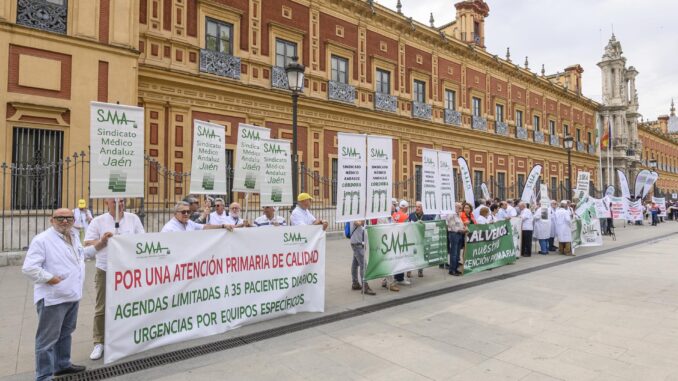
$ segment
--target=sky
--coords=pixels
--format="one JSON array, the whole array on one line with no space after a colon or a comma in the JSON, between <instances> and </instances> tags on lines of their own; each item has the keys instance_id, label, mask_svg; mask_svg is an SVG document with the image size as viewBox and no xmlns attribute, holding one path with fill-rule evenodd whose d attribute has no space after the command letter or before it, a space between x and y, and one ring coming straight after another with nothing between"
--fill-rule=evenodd
<instances>
[{"instance_id":1,"label":"sky","mask_svg":"<svg viewBox=\"0 0 678 381\"><path fill-rule=\"evenodd\" d=\"M678 102L678 0L485 0L490 9L489 15L485 20L485 42L489 53L505 58L506 48L510 47L512 61L522 65L527 55L531 71L539 74L544 63L547 76L574 64L580 64L584 68L583 79L583 94L600 103L602 91L601 72L597 65L613 32L620 43L628 66L634 66L639 73L636 82L640 106L639 111L645 120L656 120L658 116L668 114L672 97ZM436 27L454 20L456 11L454 7L457 0L401 0L403 14L427 25L432 11ZM397 0L376 0L380 4L395 11Z\"/></svg>"}]
</instances>

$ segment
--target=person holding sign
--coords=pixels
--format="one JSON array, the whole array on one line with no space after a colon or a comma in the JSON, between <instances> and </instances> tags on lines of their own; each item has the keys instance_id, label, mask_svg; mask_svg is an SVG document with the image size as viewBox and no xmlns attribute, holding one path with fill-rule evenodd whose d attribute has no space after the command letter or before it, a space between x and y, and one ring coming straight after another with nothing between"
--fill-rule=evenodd
<instances>
[{"instance_id":1,"label":"person holding sign","mask_svg":"<svg viewBox=\"0 0 678 381\"><path fill-rule=\"evenodd\" d=\"M272 206L263 206L263 215L255 219L254 224L256 227L269 226L285 226L286 222L284 218L278 215L275 215L275 208Z\"/></svg>"},{"instance_id":2,"label":"person holding sign","mask_svg":"<svg viewBox=\"0 0 678 381\"><path fill-rule=\"evenodd\" d=\"M132 234L142 234L146 232L137 214L125 212L125 199L118 199L117 212L119 220L116 224L116 199L112 198L105 199L108 208L108 212L93 219L89 226L85 235L85 247L95 245L107 235L119 234L123 235ZM102 357L104 348L105 320L106 280L108 253L108 249L104 249L97 253L96 258L95 289L95 305L93 323L93 342L94 346L89 358L96 361Z\"/></svg>"},{"instance_id":3,"label":"person holding sign","mask_svg":"<svg viewBox=\"0 0 678 381\"><path fill-rule=\"evenodd\" d=\"M181 201L175 205L174 212L174 217L163 226L161 232L171 232L194 231L206 229L226 229L232 232L233 226L225 224L219 225L215 225L207 224L203 225L190 220L190 216L191 212L189 202Z\"/></svg>"},{"instance_id":4,"label":"person holding sign","mask_svg":"<svg viewBox=\"0 0 678 381\"><path fill-rule=\"evenodd\" d=\"M292 226L301 225L323 225L323 230L327 230L328 222L320 219L316 219L313 215L309 210L312 198L308 193L300 193L297 198L297 205L291 214L290 218L290 222Z\"/></svg>"},{"instance_id":5,"label":"person holding sign","mask_svg":"<svg viewBox=\"0 0 678 381\"><path fill-rule=\"evenodd\" d=\"M533 214L525 202L519 202L518 206L520 213L522 234L521 235L521 257L531 257L532 251L532 239L534 224Z\"/></svg>"},{"instance_id":6,"label":"person holding sign","mask_svg":"<svg viewBox=\"0 0 678 381\"><path fill-rule=\"evenodd\" d=\"M84 259L93 257L96 252L105 248L112 234L107 233L94 245L83 248L73 228L74 220L73 211L63 208L55 210L50 220L52 227L33 238L26 255L22 271L34 284L34 301L38 315L38 326L35 341L36 380L48 380L55 376L77 373L84 371L87 367L71 364L71 336L76 327L79 303L82 296L85 273Z\"/></svg>"},{"instance_id":7,"label":"person holding sign","mask_svg":"<svg viewBox=\"0 0 678 381\"><path fill-rule=\"evenodd\" d=\"M423 205L421 201L415 201L415 211L409 214L408 219L410 222L425 221L432 221L435 219L435 215L428 214L428 215L424 214L423 209ZM418 269L418 277L423 277L423 269ZM411 277L411 273L409 271L406 276Z\"/></svg>"},{"instance_id":8,"label":"person holding sign","mask_svg":"<svg viewBox=\"0 0 678 381\"><path fill-rule=\"evenodd\" d=\"M241 208L238 202L232 202L229 207L229 215L225 219L225 224L231 225L235 228L249 227L252 225L246 220L240 218L240 212Z\"/></svg>"},{"instance_id":9,"label":"person holding sign","mask_svg":"<svg viewBox=\"0 0 678 381\"><path fill-rule=\"evenodd\" d=\"M215 211L209 214L209 223L213 225L220 225L228 223L227 220L228 215L225 209L225 201L221 198L217 198L215 201Z\"/></svg>"}]
</instances>

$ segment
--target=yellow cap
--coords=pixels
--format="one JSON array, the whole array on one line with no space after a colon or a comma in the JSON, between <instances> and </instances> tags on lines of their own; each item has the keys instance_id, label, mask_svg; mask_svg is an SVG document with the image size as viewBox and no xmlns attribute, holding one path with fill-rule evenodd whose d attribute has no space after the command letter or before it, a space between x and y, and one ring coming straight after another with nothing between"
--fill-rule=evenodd
<instances>
[{"instance_id":1,"label":"yellow cap","mask_svg":"<svg viewBox=\"0 0 678 381\"><path fill-rule=\"evenodd\" d=\"M81 198L78 202L78 208L85 208L87 205L86 200L82 199Z\"/></svg>"},{"instance_id":2,"label":"yellow cap","mask_svg":"<svg viewBox=\"0 0 678 381\"><path fill-rule=\"evenodd\" d=\"M312 196L307 193L300 193L297 198L297 202L298 201L312 200Z\"/></svg>"}]
</instances>

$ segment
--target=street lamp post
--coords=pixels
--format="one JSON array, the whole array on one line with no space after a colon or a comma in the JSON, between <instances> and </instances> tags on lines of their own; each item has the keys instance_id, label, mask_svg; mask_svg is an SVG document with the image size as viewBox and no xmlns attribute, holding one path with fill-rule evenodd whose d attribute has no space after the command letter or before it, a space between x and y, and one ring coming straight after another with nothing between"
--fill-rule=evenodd
<instances>
[{"instance_id":1,"label":"street lamp post","mask_svg":"<svg viewBox=\"0 0 678 381\"><path fill-rule=\"evenodd\" d=\"M295 55L285 68L288 81L288 87L292 92L292 127L293 131L292 152L292 182L293 204L293 210L296 206L298 193L298 172L299 168L298 157L297 134L297 110L299 93L303 90L305 66L297 62L298 58Z\"/></svg>"},{"instance_id":2,"label":"street lamp post","mask_svg":"<svg viewBox=\"0 0 678 381\"><path fill-rule=\"evenodd\" d=\"M571 182L572 177L571 154L572 149L574 144L574 140L572 136L568 135L564 137L564 146L567 151L568 159L568 198L571 202L573 198L572 187L572 180Z\"/></svg>"}]
</instances>

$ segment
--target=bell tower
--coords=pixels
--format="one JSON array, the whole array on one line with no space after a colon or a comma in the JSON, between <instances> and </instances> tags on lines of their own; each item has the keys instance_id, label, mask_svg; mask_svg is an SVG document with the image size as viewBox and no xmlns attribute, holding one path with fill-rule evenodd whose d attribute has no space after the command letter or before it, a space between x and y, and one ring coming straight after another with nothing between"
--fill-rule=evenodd
<instances>
[{"instance_id":1,"label":"bell tower","mask_svg":"<svg viewBox=\"0 0 678 381\"><path fill-rule=\"evenodd\" d=\"M489 6L482 0L469 0L459 2L455 4L456 12L456 25L459 35L455 36L464 42L475 45L481 48L485 49L484 30L484 20L489 14Z\"/></svg>"}]
</instances>

